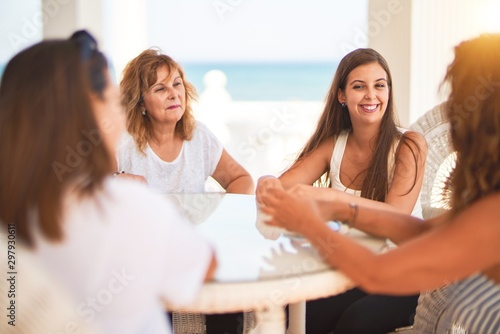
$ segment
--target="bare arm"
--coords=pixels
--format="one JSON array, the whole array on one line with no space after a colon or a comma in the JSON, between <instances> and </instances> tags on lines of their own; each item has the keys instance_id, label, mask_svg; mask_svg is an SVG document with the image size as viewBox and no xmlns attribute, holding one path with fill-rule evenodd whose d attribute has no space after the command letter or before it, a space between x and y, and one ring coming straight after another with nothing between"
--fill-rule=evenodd
<instances>
[{"instance_id":1,"label":"bare arm","mask_svg":"<svg viewBox=\"0 0 500 334\"><path fill-rule=\"evenodd\" d=\"M249 173L224 149L223 150L222 155L212 176L228 193L253 194L254 192L254 185L253 180Z\"/></svg>"},{"instance_id":2,"label":"bare arm","mask_svg":"<svg viewBox=\"0 0 500 334\"><path fill-rule=\"evenodd\" d=\"M263 203L262 198L270 188L290 189L297 184L304 185L312 185L329 167L334 144L333 139L331 139L324 142L313 152L308 156L296 162L278 178L269 175L259 178L256 190L256 198L258 203Z\"/></svg>"},{"instance_id":3,"label":"bare arm","mask_svg":"<svg viewBox=\"0 0 500 334\"><path fill-rule=\"evenodd\" d=\"M407 145L400 144L397 150L395 158L394 174L391 186L384 202L379 202L345 193L334 189L313 187L312 183L318 179L329 167L334 143L332 139L320 145L311 155L296 163L278 179L284 188L315 199L329 202L354 203L364 207L404 213L411 213L419 196L423 180L427 150L427 145L425 140L419 133L408 131L403 135L414 141L409 143L411 150ZM262 203L262 196L266 193L267 189L279 187L274 179L266 178L261 178L257 186L257 202ZM381 236L372 226L372 231L365 231Z\"/></svg>"},{"instance_id":4,"label":"bare arm","mask_svg":"<svg viewBox=\"0 0 500 334\"><path fill-rule=\"evenodd\" d=\"M418 219L413 219L404 215L399 216L397 220L385 218L373 221L372 217L382 215L387 215L384 211L407 214L411 213L419 196L423 180L427 147L425 140L421 135L415 132L406 132L405 136L411 138L410 147L400 144L395 156L394 174L392 183L384 202L375 201L328 188L318 188L302 184L298 184L290 188L290 191L299 195L317 200L320 205L322 216L325 220L333 220L348 221L350 212L347 203L353 203L364 208L374 209L372 215L368 215L365 221L362 216L357 218L356 228L376 236L389 238L394 242L399 243L427 229L428 223L417 224ZM400 221L401 217L406 217L406 220L413 221L412 225L394 223L394 221ZM440 223L432 221L431 225Z\"/></svg>"},{"instance_id":5,"label":"bare arm","mask_svg":"<svg viewBox=\"0 0 500 334\"><path fill-rule=\"evenodd\" d=\"M369 207L362 207L362 211L358 206L358 212L353 222L353 208L346 202L333 202L318 200L316 203L323 221L336 220L350 223L355 228L376 236L389 238L394 242L398 244L428 231L432 228L448 221L448 214L442 215L429 220L425 220L395 211L381 210Z\"/></svg>"},{"instance_id":6,"label":"bare arm","mask_svg":"<svg viewBox=\"0 0 500 334\"><path fill-rule=\"evenodd\" d=\"M500 194L490 195L475 203L445 224L423 232L420 236L403 244L399 247L381 255L376 255L352 240L329 229L320 217L319 210L314 201L274 189L273 195L266 199L268 206L262 209L273 217L269 224L286 228L301 233L308 238L321 253L330 265L340 269L364 289L374 293L402 294L415 293L422 290L434 288L452 281L466 277L478 271L483 271L500 266L500 244L497 239L500 234L500 224L498 220L500 213ZM360 218L363 214L364 208L360 208Z\"/></svg>"},{"instance_id":7,"label":"bare arm","mask_svg":"<svg viewBox=\"0 0 500 334\"><path fill-rule=\"evenodd\" d=\"M400 144L395 157L395 161L394 174L391 186L386 197L385 202L379 202L353 195L329 188L318 188L301 184L297 184L288 188L292 191L319 200L331 202L354 203L364 207L410 214L411 213L419 196L423 180L427 147L425 139L419 134L415 132L407 132L404 134L415 141L416 146L412 143L413 152L407 146ZM413 153L417 154L416 159L417 163L416 165Z\"/></svg>"},{"instance_id":8,"label":"bare arm","mask_svg":"<svg viewBox=\"0 0 500 334\"><path fill-rule=\"evenodd\" d=\"M212 253L211 261L207 270L204 281L206 282L207 281L211 280L214 276L215 271L217 267L217 261L216 257L214 253Z\"/></svg>"},{"instance_id":9,"label":"bare arm","mask_svg":"<svg viewBox=\"0 0 500 334\"><path fill-rule=\"evenodd\" d=\"M284 188L288 189L297 184L311 185L323 175L329 168L334 145L333 139L328 139L322 143L309 155L296 162L286 171L282 174L279 178Z\"/></svg>"}]
</instances>

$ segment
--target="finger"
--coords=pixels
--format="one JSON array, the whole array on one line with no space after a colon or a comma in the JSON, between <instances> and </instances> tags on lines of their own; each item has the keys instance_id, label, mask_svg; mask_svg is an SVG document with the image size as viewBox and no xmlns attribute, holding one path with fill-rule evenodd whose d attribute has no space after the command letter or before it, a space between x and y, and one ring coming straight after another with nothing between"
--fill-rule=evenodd
<instances>
[{"instance_id":1,"label":"finger","mask_svg":"<svg viewBox=\"0 0 500 334\"><path fill-rule=\"evenodd\" d=\"M275 210L272 208L268 206L264 205L260 206L259 205L259 209L262 213L271 217L273 216Z\"/></svg>"},{"instance_id":2,"label":"finger","mask_svg":"<svg viewBox=\"0 0 500 334\"><path fill-rule=\"evenodd\" d=\"M279 200L283 199L286 194L285 190L282 189L278 187L274 187L276 188L272 188L268 189L267 193L269 194L269 197L272 197Z\"/></svg>"}]
</instances>

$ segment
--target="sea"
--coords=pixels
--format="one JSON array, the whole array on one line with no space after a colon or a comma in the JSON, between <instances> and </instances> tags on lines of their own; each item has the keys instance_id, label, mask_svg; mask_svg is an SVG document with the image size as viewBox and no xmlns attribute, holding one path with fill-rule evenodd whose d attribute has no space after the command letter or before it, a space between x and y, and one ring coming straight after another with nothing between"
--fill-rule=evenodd
<instances>
[{"instance_id":1,"label":"sea","mask_svg":"<svg viewBox=\"0 0 500 334\"><path fill-rule=\"evenodd\" d=\"M271 63L182 63L181 65L185 71L186 79L195 86L200 95L205 89L204 77L206 73L212 70L218 70L223 72L227 79L226 89L233 101L324 101L337 67L338 63L281 62L283 63L275 62ZM5 64L0 64L0 78L3 71Z\"/></svg>"},{"instance_id":2,"label":"sea","mask_svg":"<svg viewBox=\"0 0 500 334\"><path fill-rule=\"evenodd\" d=\"M333 78L338 63L291 63L287 62L279 63L182 63L186 78L201 94L205 88L204 79L205 74L212 70L218 70L223 72L227 79L226 89L233 101L324 101Z\"/></svg>"}]
</instances>

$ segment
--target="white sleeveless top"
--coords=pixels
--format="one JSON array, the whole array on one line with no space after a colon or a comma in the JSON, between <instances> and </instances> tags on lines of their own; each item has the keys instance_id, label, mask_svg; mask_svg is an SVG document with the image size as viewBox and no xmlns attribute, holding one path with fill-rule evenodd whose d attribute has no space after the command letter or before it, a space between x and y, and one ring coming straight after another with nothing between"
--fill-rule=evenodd
<instances>
[{"instance_id":1,"label":"white sleeveless top","mask_svg":"<svg viewBox=\"0 0 500 334\"><path fill-rule=\"evenodd\" d=\"M349 133L348 131L343 131L336 139L330 164L330 171L329 171L332 188L357 196L361 196L361 191L352 189L342 184L340 177L340 169ZM388 178L389 178L388 182L389 186L391 185L394 173L395 162L395 153L399 144L399 140L394 144L389 155L388 160L389 173ZM411 214L411 215L422 219L422 212L420 200L420 194ZM398 128L403 134L407 131L406 129Z\"/></svg>"}]
</instances>

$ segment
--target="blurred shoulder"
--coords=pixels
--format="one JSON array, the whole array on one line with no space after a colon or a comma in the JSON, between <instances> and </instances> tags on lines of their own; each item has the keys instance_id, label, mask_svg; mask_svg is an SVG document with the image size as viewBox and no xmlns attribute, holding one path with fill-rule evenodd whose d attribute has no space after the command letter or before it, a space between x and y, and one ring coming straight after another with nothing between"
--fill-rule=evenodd
<instances>
[{"instance_id":1,"label":"blurred shoulder","mask_svg":"<svg viewBox=\"0 0 500 334\"><path fill-rule=\"evenodd\" d=\"M109 177L104 183L104 193L110 202L111 205L117 205L123 208L123 210L129 210L134 207L137 210L145 212L162 211L170 211L174 209L170 201L167 200L166 197L152 191L147 185L137 181L125 178Z\"/></svg>"},{"instance_id":2,"label":"blurred shoulder","mask_svg":"<svg viewBox=\"0 0 500 334\"><path fill-rule=\"evenodd\" d=\"M124 131L119 140L117 146L118 150L123 149L127 149L131 147L135 147L135 142L133 137L126 131Z\"/></svg>"}]
</instances>

